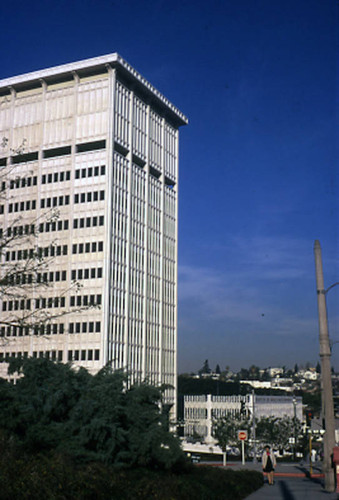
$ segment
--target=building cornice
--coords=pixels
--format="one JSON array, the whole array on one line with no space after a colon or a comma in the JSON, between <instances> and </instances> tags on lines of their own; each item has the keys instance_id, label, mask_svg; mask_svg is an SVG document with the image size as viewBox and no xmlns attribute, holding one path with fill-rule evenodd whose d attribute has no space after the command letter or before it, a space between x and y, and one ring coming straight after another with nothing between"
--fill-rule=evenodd
<instances>
[{"instance_id":1,"label":"building cornice","mask_svg":"<svg viewBox=\"0 0 339 500\"><path fill-rule=\"evenodd\" d=\"M126 61L117 53L114 53L48 68L0 80L0 92L4 92L7 88L9 93L11 88L17 91L23 90L29 88L41 86L41 80L49 84L62 79L74 79L74 74L78 74L80 78L91 74L107 72L107 67L116 68L118 72L124 79L128 81L143 94L169 113L179 125L184 125L188 123L187 117L177 108Z\"/></svg>"}]
</instances>

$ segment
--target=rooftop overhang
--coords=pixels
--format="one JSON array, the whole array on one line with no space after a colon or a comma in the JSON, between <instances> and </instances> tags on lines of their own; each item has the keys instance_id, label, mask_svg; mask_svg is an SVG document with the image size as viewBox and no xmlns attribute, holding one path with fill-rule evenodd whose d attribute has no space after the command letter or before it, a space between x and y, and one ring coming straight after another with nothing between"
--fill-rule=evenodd
<instances>
[{"instance_id":1,"label":"rooftop overhang","mask_svg":"<svg viewBox=\"0 0 339 500\"><path fill-rule=\"evenodd\" d=\"M13 89L18 92L34 88L40 87L43 81L48 85L74 79L74 74L82 78L93 75L108 72L109 68L116 69L120 78L145 100L162 111L177 126L186 125L188 121L187 117L167 99L127 62L117 53L106 55L57 66L0 80L0 95L8 93Z\"/></svg>"}]
</instances>

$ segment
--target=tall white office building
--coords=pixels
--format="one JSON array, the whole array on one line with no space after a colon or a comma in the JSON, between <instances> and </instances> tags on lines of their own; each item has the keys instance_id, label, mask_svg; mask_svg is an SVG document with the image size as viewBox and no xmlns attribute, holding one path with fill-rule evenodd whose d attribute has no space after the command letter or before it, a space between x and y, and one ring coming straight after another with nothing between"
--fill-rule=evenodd
<instances>
[{"instance_id":1,"label":"tall white office building","mask_svg":"<svg viewBox=\"0 0 339 500\"><path fill-rule=\"evenodd\" d=\"M2 272L10 265L28 258L33 245L49 262L49 266L36 279L49 284L42 292L41 282L31 288L31 294L18 298L3 295L0 305L1 322L0 363L1 376L6 376L6 356L46 357L84 367L95 373L109 361L115 369L127 369L132 381L146 381L156 385L165 383L176 387L177 303L178 128L187 123L186 117L123 59L115 53L18 76L0 81L0 169L5 197L0 200L0 228L4 234L8 230L28 235L1 255ZM54 318L32 334L26 329L6 324L16 313L38 310L51 314ZM167 403L175 405L175 389L166 392ZM77 291L71 284L78 280L83 286ZM30 239L29 232L38 229L38 235ZM92 303L101 307L87 307Z\"/></svg>"}]
</instances>

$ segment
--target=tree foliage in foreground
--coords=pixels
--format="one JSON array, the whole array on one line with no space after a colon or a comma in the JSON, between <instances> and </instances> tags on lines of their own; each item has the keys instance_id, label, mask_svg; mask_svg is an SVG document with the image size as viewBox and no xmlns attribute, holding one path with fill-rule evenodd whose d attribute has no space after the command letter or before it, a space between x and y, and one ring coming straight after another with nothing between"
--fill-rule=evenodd
<instances>
[{"instance_id":1,"label":"tree foliage in foreground","mask_svg":"<svg viewBox=\"0 0 339 500\"><path fill-rule=\"evenodd\" d=\"M106 367L94 376L89 374L85 369L74 370L68 365L54 363L46 359L29 359L12 359L9 368L10 373L18 372L22 375L14 386L1 378L0 383L0 428L15 439L28 452L59 452L81 461L99 461L119 466L141 466L167 469L184 459L178 440L167 429L167 416L160 411L162 394L160 390L148 385L136 385L127 390L125 376Z\"/></svg>"}]
</instances>

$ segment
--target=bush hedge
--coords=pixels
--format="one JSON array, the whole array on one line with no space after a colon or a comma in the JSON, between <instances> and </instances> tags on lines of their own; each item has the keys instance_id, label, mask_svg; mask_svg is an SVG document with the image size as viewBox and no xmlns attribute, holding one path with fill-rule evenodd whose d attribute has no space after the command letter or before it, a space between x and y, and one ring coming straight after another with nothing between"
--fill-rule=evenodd
<instances>
[{"instance_id":1,"label":"bush hedge","mask_svg":"<svg viewBox=\"0 0 339 500\"><path fill-rule=\"evenodd\" d=\"M47 456L43 454L34 455L22 454L7 449L0 457L0 499L41 500L112 500L238 500L246 498L249 494L262 486L263 482L262 474L254 471L237 471L205 466L183 465L181 470L171 471L142 468L118 468L98 462L80 464L62 455Z\"/></svg>"}]
</instances>

